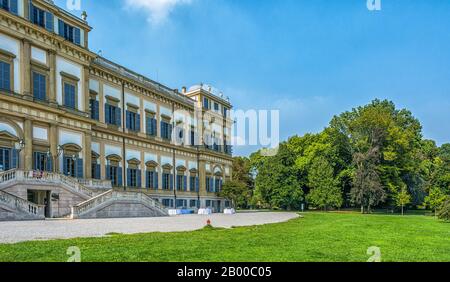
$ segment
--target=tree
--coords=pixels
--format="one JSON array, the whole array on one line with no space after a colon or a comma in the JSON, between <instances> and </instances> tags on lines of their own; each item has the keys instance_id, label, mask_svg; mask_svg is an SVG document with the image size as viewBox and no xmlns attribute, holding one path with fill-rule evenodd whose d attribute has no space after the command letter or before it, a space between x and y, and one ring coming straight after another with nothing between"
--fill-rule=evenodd
<instances>
[{"instance_id":1,"label":"tree","mask_svg":"<svg viewBox=\"0 0 450 282\"><path fill-rule=\"evenodd\" d=\"M434 187L431 189L430 190L429 194L425 199L425 204L431 208L434 212L436 217L437 215L437 211L439 207L443 204L446 199L446 195L438 188Z\"/></svg>"},{"instance_id":2,"label":"tree","mask_svg":"<svg viewBox=\"0 0 450 282\"><path fill-rule=\"evenodd\" d=\"M247 201L249 197L248 192L249 192L245 184L239 181L233 180L229 181L228 181L223 184L221 192L220 191L219 196L228 199L230 199L232 203L232 207L235 208L241 206Z\"/></svg>"},{"instance_id":3,"label":"tree","mask_svg":"<svg viewBox=\"0 0 450 282\"><path fill-rule=\"evenodd\" d=\"M254 166L257 175L255 181L255 193L254 197L260 206L278 209L291 210L300 209L304 194L300 184L298 171L295 166L295 156L285 143L281 143L279 147L278 152L275 156L262 156L259 152L254 154L250 157Z\"/></svg>"},{"instance_id":4,"label":"tree","mask_svg":"<svg viewBox=\"0 0 450 282\"><path fill-rule=\"evenodd\" d=\"M407 186L404 184L402 185L401 186L401 190L396 193L395 198L396 205L399 207L401 207L401 214L404 215L404 208L407 204L411 203L411 196L408 192Z\"/></svg>"},{"instance_id":5,"label":"tree","mask_svg":"<svg viewBox=\"0 0 450 282\"><path fill-rule=\"evenodd\" d=\"M238 202L236 202L237 207L248 208L251 203L252 198L254 193L254 179L252 173L252 167L250 159L246 157L233 157L233 161L232 180L242 183L246 187L245 191L242 191L243 195Z\"/></svg>"},{"instance_id":6,"label":"tree","mask_svg":"<svg viewBox=\"0 0 450 282\"><path fill-rule=\"evenodd\" d=\"M437 216L438 216L438 218L446 221L450 221L450 196L447 196L445 201L443 202L439 208Z\"/></svg>"},{"instance_id":7,"label":"tree","mask_svg":"<svg viewBox=\"0 0 450 282\"><path fill-rule=\"evenodd\" d=\"M310 192L307 196L307 200L312 204L317 207L321 208L327 211L329 207L341 207L343 202L341 189L340 189L338 180L334 176L334 172L333 168L329 163L324 157L319 157L314 160L309 171L308 180L309 187L311 188Z\"/></svg>"}]
</instances>

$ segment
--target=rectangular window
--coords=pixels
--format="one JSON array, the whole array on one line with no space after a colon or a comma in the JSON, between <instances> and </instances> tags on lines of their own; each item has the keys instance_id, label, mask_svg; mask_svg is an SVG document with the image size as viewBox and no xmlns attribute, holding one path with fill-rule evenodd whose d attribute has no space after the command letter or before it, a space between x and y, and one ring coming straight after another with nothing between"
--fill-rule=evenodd
<instances>
[{"instance_id":1,"label":"rectangular window","mask_svg":"<svg viewBox=\"0 0 450 282\"><path fill-rule=\"evenodd\" d=\"M172 128L173 128L172 124L169 123L165 121L161 121L161 138L162 138L166 140L171 140L172 132Z\"/></svg>"},{"instance_id":2,"label":"rectangular window","mask_svg":"<svg viewBox=\"0 0 450 282\"><path fill-rule=\"evenodd\" d=\"M146 122L146 131L147 135L152 136L156 136L157 134L157 120L153 117L147 117Z\"/></svg>"},{"instance_id":3,"label":"rectangular window","mask_svg":"<svg viewBox=\"0 0 450 282\"><path fill-rule=\"evenodd\" d=\"M187 208L187 200L179 199L177 199L176 204L177 208Z\"/></svg>"},{"instance_id":4,"label":"rectangular window","mask_svg":"<svg viewBox=\"0 0 450 282\"><path fill-rule=\"evenodd\" d=\"M219 110L219 104L215 102L214 105L214 109L217 113Z\"/></svg>"},{"instance_id":5,"label":"rectangular window","mask_svg":"<svg viewBox=\"0 0 450 282\"><path fill-rule=\"evenodd\" d=\"M39 171L52 171L52 159L50 155L46 153L40 152L34 152L33 155L33 169Z\"/></svg>"},{"instance_id":6,"label":"rectangular window","mask_svg":"<svg viewBox=\"0 0 450 282\"><path fill-rule=\"evenodd\" d=\"M36 99L44 101L46 100L46 76L36 72L33 72L33 97Z\"/></svg>"},{"instance_id":7,"label":"rectangular window","mask_svg":"<svg viewBox=\"0 0 450 282\"><path fill-rule=\"evenodd\" d=\"M165 173L163 173L163 177L162 181L163 179L162 188L164 190L170 190L171 174Z\"/></svg>"},{"instance_id":8,"label":"rectangular window","mask_svg":"<svg viewBox=\"0 0 450 282\"><path fill-rule=\"evenodd\" d=\"M176 184L177 191L183 191L184 189L184 176L182 175L177 175Z\"/></svg>"},{"instance_id":9,"label":"rectangular window","mask_svg":"<svg viewBox=\"0 0 450 282\"><path fill-rule=\"evenodd\" d=\"M154 171L147 171L146 176L146 187L150 189L158 190L158 173Z\"/></svg>"},{"instance_id":10,"label":"rectangular window","mask_svg":"<svg viewBox=\"0 0 450 282\"><path fill-rule=\"evenodd\" d=\"M67 40L78 45L80 45L81 41L81 30L78 28L72 26L59 19L58 21L59 35L63 37Z\"/></svg>"},{"instance_id":11,"label":"rectangular window","mask_svg":"<svg viewBox=\"0 0 450 282\"><path fill-rule=\"evenodd\" d=\"M116 166L107 165L106 168L106 179L111 180L112 186L116 187L122 185L122 170L120 167Z\"/></svg>"},{"instance_id":12,"label":"rectangular window","mask_svg":"<svg viewBox=\"0 0 450 282\"><path fill-rule=\"evenodd\" d=\"M100 168L100 164L94 163L93 163L91 167L92 178L95 179L100 180L101 178Z\"/></svg>"},{"instance_id":13,"label":"rectangular window","mask_svg":"<svg viewBox=\"0 0 450 282\"><path fill-rule=\"evenodd\" d=\"M140 181L139 182L140 174L138 169L128 169L127 182L127 186L132 187L137 187L141 186L139 185Z\"/></svg>"},{"instance_id":14,"label":"rectangular window","mask_svg":"<svg viewBox=\"0 0 450 282\"><path fill-rule=\"evenodd\" d=\"M190 200L190 208L195 208L197 205L197 200Z\"/></svg>"},{"instance_id":15,"label":"rectangular window","mask_svg":"<svg viewBox=\"0 0 450 282\"><path fill-rule=\"evenodd\" d=\"M1 61L0 62L0 89L2 90L11 91L11 64Z\"/></svg>"},{"instance_id":16,"label":"rectangular window","mask_svg":"<svg viewBox=\"0 0 450 282\"><path fill-rule=\"evenodd\" d=\"M0 148L0 171L6 171L12 168L11 161L11 149L7 148Z\"/></svg>"},{"instance_id":17,"label":"rectangular window","mask_svg":"<svg viewBox=\"0 0 450 282\"><path fill-rule=\"evenodd\" d=\"M196 190L196 177L194 176L190 176L189 181L189 188L190 192L195 192Z\"/></svg>"},{"instance_id":18,"label":"rectangular window","mask_svg":"<svg viewBox=\"0 0 450 282\"><path fill-rule=\"evenodd\" d=\"M173 199L163 199L162 201L162 205L165 207L173 207Z\"/></svg>"},{"instance_id":19,"label":"rectangular window","mask_svg":"<svg viewBox=\"0 0 450 282\"><path fill-rule=\"evenodd\" d=\"M223 108L223 116L226 118L228 115L228 108L224 107Z\"/></svg>"},{"instance_id":20,"label":"rectangular window","mask_svg":"<svg viewBox=\"0 0 450 282\"><path fill-rule=\"evenodd\" d=\"M105 122L108 124L115 125L119 127L121 126L121 109L113 105L107 104L105 104Z\"/></svg>"},{"instance_id":21,"label":"rectangular window","mask_svg":"<svg viewBox=\"0 0 450 282\"><path fill-rule=\"evenodd\" d=\"M205 203L206 207L211 207L211 200L206 200Z\"/></svg>"},{"instance_id":22,"label":"rectangular window","mask_svg":"<svg viewBox=\"0 0 450 282\"><path fill-rule=\"evenodd\" d=\"M126 126L128 130L135 131L135 132L140 131L140 115L134 112L128 111L126 113Z\"/></svg>"},{"instance_id":23,"label":"rectangular window","mask_svg":"<svg viewBox=\"0 0 450 282\"><path fill-rule=\"evenodd\" d=\"M18 0L1 0L0 5L1 8L12 13L17 15L18 13Z\"/></svg>"},{"instance_id":24,"label":"rectangular window","mask_svg":"<svg viewBox=\"0 0 450 282\"><path fill-rule=\"evenodd\" d=\"M205 97L203 100L203 106L205 109L209 109L210 107L208 98Z\"/></svg>"},{"instance_id":25,"label":"rectangular window","mask_svg":"<svg viewBox=\"0 0 450 282\"><path fill-rule=\"evenodd\" d=\"M99 101L96 100L91 98L90 101L90 106L91 118L98 121L99 119Z\"/></svg>"},{"instance_id":26,"label":"rectangular window","mask_svg":"<svg viewBox=\"0 0 450 282\"><path fill-rule=\"evenodd\" d=\"M66 82L64 82L64 106L68 107L69 108L76 109L76 86L73 84Z\"/></svg>"}]
</instances>

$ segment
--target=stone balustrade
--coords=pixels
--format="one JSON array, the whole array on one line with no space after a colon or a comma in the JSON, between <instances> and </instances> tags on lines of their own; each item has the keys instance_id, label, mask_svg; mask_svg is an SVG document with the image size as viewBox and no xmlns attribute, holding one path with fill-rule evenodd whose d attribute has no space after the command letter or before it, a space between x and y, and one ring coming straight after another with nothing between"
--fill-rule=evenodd
<instances>
[{"instance_id":1,"label":"stone balustrade","mask_svg":"<svg viewBox=\"0 0 450 282\"><path fill-rule=\"evenodd\" d=\"M20 211L28 215L41 219L45 218L45 206L35 204L16 196L3 191L0 191L0 202L11 209Z\"/></svg>"}]
</instances>

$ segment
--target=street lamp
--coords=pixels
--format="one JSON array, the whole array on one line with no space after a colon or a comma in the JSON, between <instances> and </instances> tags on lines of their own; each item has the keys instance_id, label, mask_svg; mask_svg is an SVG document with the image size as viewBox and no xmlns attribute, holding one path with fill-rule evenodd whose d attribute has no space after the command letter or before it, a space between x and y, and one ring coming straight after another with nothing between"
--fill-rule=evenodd
<instances>
[{"instance_id":1,"label":"street lamp","mask_svg":"<svg viewBox=\"0 0 450 282\"><path fill-rule=\"evenodd\" d=\"M76 162L78 157L74 154L72 157L73 165L73 177L76 177L77 173L76 172L77 167L76 166ZM72 176L71 174L70 176Z\"/></svg>"},{"instance_id":2,"label":"street lamp","mask_svg":"<svg viewBox=\"0 0 450 282\"><path fill-rule=\"evenodd\" d=\"M46 154L46 157L44 167L45 165L44 170L44 171L48 171L47 167L48 165L49 160L51 160L51 152L49 148Z\"/></svg>"},{"instance_id":3,"label":"street lamp","mask_svg":"<svg viewBox=\"0 0 450 282\"><path fill-rule=\"evenodd\" d=\"M18 155L17 164L17 168L20 168L20 152L24 149L25 145L25 142L22 138L19 142L15 143L15 149Z\"/></svg>"},{"instance_id":4,"label":"street lamp","mask_svg":"<svg viewBox=\"0 0 450 282\"><path fill-rule=\"evenodd\" d=\"M64 151L63 147L60 145L58 145L57 148L57 152L55 156L52 157L54 157L53 170L56 174L58 172L57 167L57 161L58 159Z\"/></svg>"}]
</instances>

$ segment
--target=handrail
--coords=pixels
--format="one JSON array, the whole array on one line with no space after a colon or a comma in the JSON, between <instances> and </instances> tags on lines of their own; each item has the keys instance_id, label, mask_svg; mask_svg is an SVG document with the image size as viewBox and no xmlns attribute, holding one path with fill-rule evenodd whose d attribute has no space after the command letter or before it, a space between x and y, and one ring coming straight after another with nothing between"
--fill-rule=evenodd
<instances>
[{"instance_id":1,"label":"handrail","mask_svg":"<svg viewBox=\"0 0 450 282\"><path fill-rule=\"evenodd\" d=\"M90 189L79 183L76 179L66 176L62 174L51 172L32 171L16 170L16 169L0 173L0 184L2 184L13 180L26 182L43 183L50 183L61 184L75 191L88 197L94 196L94 192Z\"/></svg>"},{"instance_id":2,"label":"handrail","mask_svg":"<svg viewBox=\"0 0 450 282\"><path fill-rule=\"evenodd\" d=\"M88 212L94 208L112 199L127 200L141 200L141 201L167 215L167 212L161 204L145 194L141 192L136 193L136 192L131 193L129 192L120 192L111 190L96 196L86 201L73 206L72 209L72 218L74 218L84 214Z\"/></svg>"},{"instance_id":3,"label":"handrail","mask_svg":"<svg viewBox=\"0 0 450 282\"><path fill-rule=\"evenodd\" d=\"M4 191L0 191L0 202L6 205L11 208L16 209L29 214L31 215L35 215L44 217L45 215L45 209L44 211L45 206L32 203L19 197Z\"/></svg>"}]
</instances>

